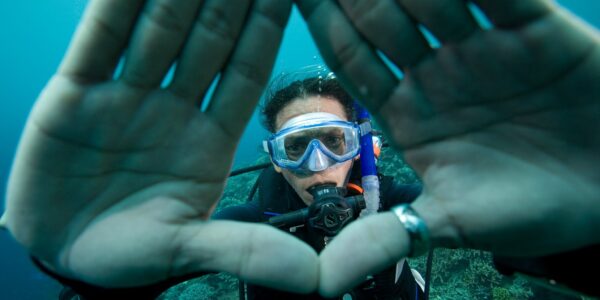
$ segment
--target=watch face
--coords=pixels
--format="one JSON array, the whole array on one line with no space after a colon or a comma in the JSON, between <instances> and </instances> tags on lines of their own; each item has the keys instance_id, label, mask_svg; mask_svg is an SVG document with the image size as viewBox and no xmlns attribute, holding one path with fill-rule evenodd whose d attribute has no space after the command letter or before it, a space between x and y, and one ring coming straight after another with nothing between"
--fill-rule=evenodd
<instances>
[{"instance_id":1,"label":"watch face","mask_svg":"<svg viewBox=\"0 0 600 300\"><path fill-rule=\"evenodd\" d=\"M414 257L426 253L430 247L430 242L428 228L423 220L409 204L403 204L393 208L392 210L402 224L409 235L410 243L408 257Z\"/></svg>"}]
</instances>

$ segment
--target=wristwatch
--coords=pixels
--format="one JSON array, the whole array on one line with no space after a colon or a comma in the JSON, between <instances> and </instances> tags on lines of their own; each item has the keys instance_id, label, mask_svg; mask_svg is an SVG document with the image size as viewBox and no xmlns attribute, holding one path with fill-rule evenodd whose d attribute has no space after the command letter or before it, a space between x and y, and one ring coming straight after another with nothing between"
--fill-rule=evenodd
<instances>
[{"instance_id":1,"label":"wristwatch","mask_svg":"<svg viewBox=\"0 0 600 300\"><path fill-rule=\"evenodd\" d=\"M407 232L408 232L410 241L408 257L416 257L426 253L430 249L431 243L428 228L424 221L409 204L402 204L392 208L393 213L398 217L398 219L402 224Z\"/></svg>"}]
</instances>

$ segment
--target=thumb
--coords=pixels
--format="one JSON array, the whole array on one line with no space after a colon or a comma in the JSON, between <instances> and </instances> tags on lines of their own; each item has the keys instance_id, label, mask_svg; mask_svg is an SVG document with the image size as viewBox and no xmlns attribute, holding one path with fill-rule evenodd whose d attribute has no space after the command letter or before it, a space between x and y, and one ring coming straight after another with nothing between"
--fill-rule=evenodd
<instances>
[{"instance_id":1,"label":"thumb","mask_svg":"<svg viewBox=\"0 0 600 300\"><path fill-rule=\"evenodd\" d=\"M316 290L318 282L319 263L317 254L311 247L300 240L284 232L267 225L229 221L209 221L187 226L182 231L181 249L179 263L175 264L175 272L182 273L177 275L187 274L199 271L223 271L236 275L247 282L277 289L300 293L309 293Z\"/></svg>"},{"instance_id":2,"label":"thumb","mask_svg":"<svg viewBox=\"0 0 600 300\"><path fill-rule=\"evenodd\" d=\"M365 280L367 275L376 273L395 263L408 254L409 248L409 237L404 228L393 213L387 212L356 220L349 225L336 236L320 254L321 268L321 273L319 285L319 293L325 297L334 297L352 288Z\"/></svg>"}]
</instances>

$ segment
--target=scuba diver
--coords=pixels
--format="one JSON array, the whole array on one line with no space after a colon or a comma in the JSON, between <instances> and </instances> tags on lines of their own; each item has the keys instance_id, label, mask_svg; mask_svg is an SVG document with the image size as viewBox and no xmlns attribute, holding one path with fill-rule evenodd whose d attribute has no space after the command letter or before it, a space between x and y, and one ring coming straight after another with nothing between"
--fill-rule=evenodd
<instances>
[{"instance_id":1,"label":"scuba diver","mask_svg":"<svg viewBox=\"0 0 600 300\"><path fill-rule=\"evenodd\" d=\"M247 202L243 205L227 207L217 212L212 218L266 223L279 227L309 244L319 253L327 242L345 225L357 217L362 209L367 206L363 200L361 183L360 144L361 130L355 120L354 102L333 76L326 78L313 77L295 81L267 97L262 111L264 125L273 134L264 144L273 165L262 171ZM423 299L422 278L403 260L396 265L370 278L356 288L346 293L343 299ZM375 209L388 210L395 205L412 202L421 192L421 184L406 185L397 183L391 177L379 175L380 182L380 204ZM324 299L317 294L307 295L290 293L249 284L246 288L248 299Z\"/></svg>"}]
</instances>

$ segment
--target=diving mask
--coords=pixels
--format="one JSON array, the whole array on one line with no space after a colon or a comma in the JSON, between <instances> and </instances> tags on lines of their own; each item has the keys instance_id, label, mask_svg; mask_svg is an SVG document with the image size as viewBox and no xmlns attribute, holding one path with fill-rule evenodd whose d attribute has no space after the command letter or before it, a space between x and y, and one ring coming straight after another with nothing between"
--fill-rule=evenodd
<instances>
[{"instance_id":1,"label":"diving mask","mask_svg":"<svg viewBox=\"0 0 600 300\"><path fill-rule=\"evenodd\" d=\"M360 131L359 126L351 122L344 121L335 114L316 112L298 116L287 121L278 132L272 135L264 144L265 150L268 151L273 161L277 166L294 171L307 171L318 172L356 157L360 151Z\"/></svg>"}]
</instances>

